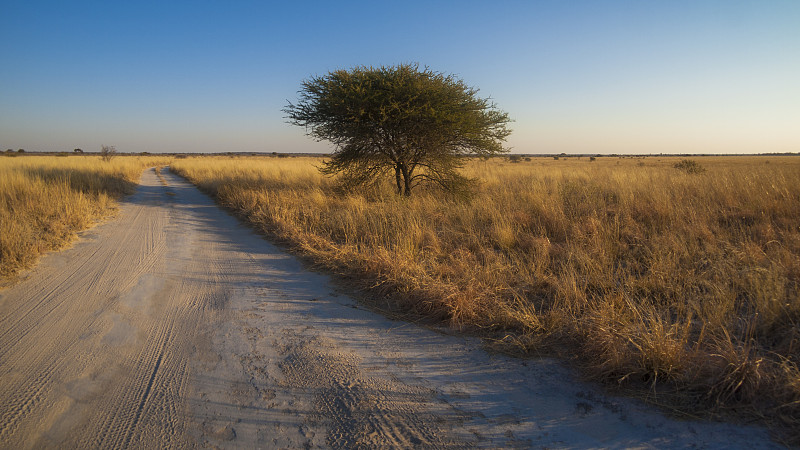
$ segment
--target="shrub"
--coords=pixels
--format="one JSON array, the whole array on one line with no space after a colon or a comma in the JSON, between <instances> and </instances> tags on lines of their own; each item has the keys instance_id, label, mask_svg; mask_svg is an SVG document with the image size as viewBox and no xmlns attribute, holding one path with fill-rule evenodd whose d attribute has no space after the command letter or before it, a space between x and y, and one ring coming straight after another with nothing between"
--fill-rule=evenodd
<instances>
[{"instance_id":1,"label":"shrub","mask_svg":"<svg viewBox=\"0 0 800 450\"><path fill-rule=\"evenodd\" d=\"M100 152L103 160L105 161L109 161L115 156L116 156L117 151L115 147L116 146L110 146L102 145L101 148L101 152Z\"/></svg>"},{"instance_id":2,"label":"shrub","mask_svg":"<svg viewBox=\"0 0 800 450\"><path fill-rule=\"evenodd\" d=\"M679 162L674 164L674 168L681 170L689 174L693 174L702 173L706 171L706 169L694 160L684 159Z\"/></svg>"}]
</instances>

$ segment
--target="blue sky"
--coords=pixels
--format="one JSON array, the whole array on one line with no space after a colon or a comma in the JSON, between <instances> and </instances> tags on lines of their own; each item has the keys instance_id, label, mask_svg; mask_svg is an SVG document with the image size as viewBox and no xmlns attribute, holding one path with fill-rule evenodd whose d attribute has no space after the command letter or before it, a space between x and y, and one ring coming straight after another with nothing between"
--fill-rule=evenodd
<instances>
[{"instance_id":1,"label":"blue sky","mask_svg":"<svg viewBox=\"0 0 800 450\"><path fill-rule=\"evenodd\" d=\"M239 1L153 2L0 0L0 147L34 151L99 150L101 144L114 145L122 152L231 151L326 152L331 146L308 139L302 129L286 124L281 108L295 99L302 80L334 69L416 62L440 72L454 73L492 99L515 120L508 144L515 153L738 153L800 151L800 0L652 1L481 1L249 2Z\"/></svg>"}]
</instances>

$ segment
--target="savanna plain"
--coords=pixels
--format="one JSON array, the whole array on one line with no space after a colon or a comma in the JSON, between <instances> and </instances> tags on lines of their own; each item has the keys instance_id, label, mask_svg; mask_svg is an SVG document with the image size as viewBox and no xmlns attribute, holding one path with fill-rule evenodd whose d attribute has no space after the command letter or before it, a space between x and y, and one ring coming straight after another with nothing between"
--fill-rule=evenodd
<instances>
[{"instance_id":1,"label":"savanna plain","mask_svg":"<svg viewBox=\"0 0 800 450\"><path fill-rule=\"evenodd\" d=\"M122 155L105 162L96 156L63 156L24 156L0 158L0 273L6 283L35 262L38 254L67 245L78 231L114 213L115 199L133 191L144 168L169 164L171 171L187 179L260 232L323 271L329 272L372 307L389 315L483 337L492 350L524 357L555 356L567 361L586 377L684 416L707 416L767 424L783 442L800 445L800 156L691 157L689 163L678 157L536 157L515 162L503 157L469 160L462 173L478 181L472 197L449 197L436 190L418 189L409 199L395 194L390 183L343 193L334 180L318 173L322 158L250 156L145 157Z\"/></svg>"}]
</instances>

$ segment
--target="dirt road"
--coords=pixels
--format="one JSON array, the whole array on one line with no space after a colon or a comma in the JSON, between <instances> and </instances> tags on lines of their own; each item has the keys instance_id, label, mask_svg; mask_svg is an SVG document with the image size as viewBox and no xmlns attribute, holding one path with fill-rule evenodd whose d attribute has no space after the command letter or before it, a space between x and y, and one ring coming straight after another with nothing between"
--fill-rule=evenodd
<instances>
[{"instance_id":1,"label":"dirt road","mask_svg":"<svg viewBox=\"0 0 800 450\"><path fill-rule=\"evenodd\" d=\"M634 401L610 397L576 379L556 361L522 360L484 353L478 340L448 336L374 314L332 287L325 276L309 272L303 265L252 233L180 178L166 172L161 181L152 169L144 173L139 191L124 201L118 218L86 232L73 248L49 255L19 284L0 292L0 448L143 448L218 447L224 448L375 447L691 447L764 448L774 446L763 429L670 419Z\"/></svg>"}]
</instances>

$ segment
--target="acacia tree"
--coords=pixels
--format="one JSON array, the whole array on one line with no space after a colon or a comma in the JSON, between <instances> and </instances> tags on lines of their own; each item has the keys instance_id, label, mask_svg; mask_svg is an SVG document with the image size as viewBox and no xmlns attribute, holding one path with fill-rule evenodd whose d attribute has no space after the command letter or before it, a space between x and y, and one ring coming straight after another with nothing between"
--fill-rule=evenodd
<instances>
[{"instance_id":1,"label":"acacia tree","mask_svg":"<svg viewBox=\"0 0 800 450\"><path fill-rule=\"evenodd\" d=\"M477 96L478 90L468 86L457 77L419 68L415 63L398 66L375 68L360 67L349 70L339 70L303 81L298 104L289 103L284 110L290 123L305 127L307 134L318 141L328 140L334 144L335 150L331 158L322 165L321 172L330 175L339 175L346 187L373 183L385 176L394 176L398 194L410 195L413 188L420 183L431 182L449 191L461 191L472 181L458 173L465 155L487 156L506 151L501 144L511 132L506 126L510 121L508 114L497 109L494 103Z\"/></svg>"}]
</instances>

